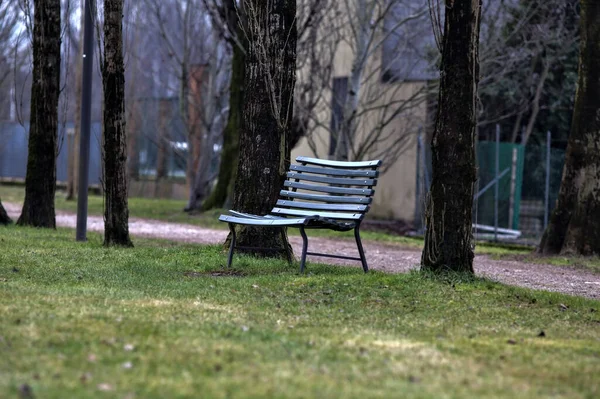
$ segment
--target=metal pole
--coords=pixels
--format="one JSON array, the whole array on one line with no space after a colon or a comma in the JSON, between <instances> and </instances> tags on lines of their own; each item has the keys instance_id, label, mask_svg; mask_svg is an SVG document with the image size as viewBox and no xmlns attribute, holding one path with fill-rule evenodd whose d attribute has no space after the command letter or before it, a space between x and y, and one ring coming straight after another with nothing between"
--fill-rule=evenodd
<instances>
[{"instance_id":1,"label":"metal pole","mask_svg":"<svg viewBox=\"0 0 600 399\"><path fill-rule=\"evenodd\" d=\"M79 175L78 200L76 232L76 241L86 241L87 220L88 206L88 185L90 142L91 118L92 73L94 44L93 27L93 16L92 11L95 10L95 0L85 0L84 27L84 45L82 65L82 84L80 146Z\"/></svg>"},{"instance_id":2,"label":"metal pole","mask_svg":"<svg viewBox=\"0 0 600 399\"><path fill-rule=\"evenodd\" d=\"M494 240L497 241L498 237L498 209L499 187L499 165L500 131L500 127L498 123L496 126L496 136L495 171L495 175L496 179L495 186L494 209Z\"/></svg>"},{"instance_id":3,"label":"metal pole","mask_svg":"<svg viewBox=\"0 0 600 399\"><path fill-rule=\"evenodd\" d=\"M544 219L544 231L548 225L549 211L549 202L550 180L550 171L551 149L551 132L547 130L547 137L546 170L545 193Z\"/></svg>"}]
</instances>

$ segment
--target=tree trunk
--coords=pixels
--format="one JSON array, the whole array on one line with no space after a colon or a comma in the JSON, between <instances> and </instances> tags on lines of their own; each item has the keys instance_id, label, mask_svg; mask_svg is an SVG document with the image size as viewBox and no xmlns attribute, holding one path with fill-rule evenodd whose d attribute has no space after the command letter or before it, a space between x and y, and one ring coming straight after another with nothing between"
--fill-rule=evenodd
<instances>
[{"instance_id":1,"label":"tree trunk","mask_svg":"<svg viewBox=\"0 0 600 399\"><path fill-rule=\"evenodd\" d=\"M75 78L75 90L76 106L74 118L74 133L71 141L72 145L69 148L68 159L67 182L67 187L66 200L75 200L78 184L80 139L81 123L81 108L82 88L83 61L84 23L85 9L84 2L82 0L80 10L81 14L80 19L80 28L78 56Z\"/></svg>"},{"instance_id":2,"label":"tree trunk","mask_svg":"<svg viewBox=\"0 0 600 399\"><path fill-rule=\"evenodd\" d=\"M557 204L537 251L542 254L574 253L582 255L600 255L600 112L600 71L598 67L600 60L600 3L592 0L582 0L580 17L581 31L580 54L577 89L571 130L568 143L564 168Z\"/></svg>"},{"instance_id":3,"label":"tree trunk","mask_svg":"<svg viewBox=\"0 0 600 399\"><path fill-rule=\"evenodd\" d=\"M189 79L188 128L189 140L191 147L188 152L188 157L192 157L192 171L188 171L190 182L188 203L184 210L188 212L200 209L202 203L208 194L209 172L209 168L213 151L212 147L210 125L203 124L203 118L212 116L211 113L212 109L207 111L204 106L203 99L208 104L211 100L212 94L210 90L209 83L204 81L205 79L210 80L211 71L205 71L204 66L200 65L195 65L191 67ZM188 161L188 168L191 166Z\"/></svg>"},{"instance_id":4,"label":"tree trunk","mask_svg":"<svg viewBox=\"0 0 600 399\"><path fill-rule=\"evenodd\" d=\"M166 178L168 174L168 162L170 149L168 144L170 139L169 132L169 123L172 116L172 105L170 100L165 99L159 100L158 121L157 149L156 168L156 177L157 181Z\"/></svg>"},{"instance_id":5,"label":"tree trunk","mask_svg":"<svg viewBox=\"0 0 600 399\"><path fill-rule=\"evenodd\" d=\"M444 36L442 40L442 59L440 72L441 76L439 91L438 109L431 148L432 152L433 180L427 203L425 244L421 261L422 269L437 272L448 270L473 273L472 222L473 188L476 177L475 152L476 101L479 72L478 49L481 7L480 0L447 0L446 4Z\"/></svg>"},{"instance_id":6,"label":"tree trunk","mask_svg":"<svg viewBox=\"0 0 600 399\"><path fill-rule=\"evenodd\" d=\"M211 193L202 206L202 211L223 207L232 189L236 171L238 166L240 138L239 134L242 124L241 120L242 116L242 109L244 102L244 89L245 59L244 50L235 45L233 46L232 69L232 75L230 85L230 98L229 102L230 106L227 124L224 130L223 142L217 183ZM240 31L239 39L243 37L243 33Z\"/></svg>"},{"instance_id":7,"label":"tree trunk","mask_svg":"<svg viewBox=\"0 0 600 399\"><path fill-rule=\"evenodd\" d=\"M127 148L128 154L127 171L129 182L139 180L139 165L140 165L138 137L142 125L140 111L140 106L139 102L133 99L134 95L132 93L129 98L129 109L127 121ZM130 92L134 92L132 88Z\"/></svg>"},{"instance_id":8,"label":"tree trunk","mask_svg":"<svg viewBox=\"0 0 600 399\"><path fill-rule=\"evenodd\" d=\"M25 184L26 188L25 199L20 217L16 224L40 227L55 228L55 214L54 199L56 188L56 169L58 114L58 104L60 87L61 39L61 23L60 0L41 0L34 3L33 58L34 65L31 93L31 109L26 180Z\"/></svg>"},{"instance_id":9,"label":"tree trunk","mask_svg":"<svg viewBox=\"0 0 600 399\"><path fill-rule=\"evenodd\" d=\"M105 229L104 246L112 245L133 246L129 237L128 224L127 174L126 165L127 158L124 99L125 84L124 79L123 43L122 30L123 0L104 0L105 19L104 26L104 64L102 70L104 94L104 170L105 204L104 216L105 222Z\"/></svg>"},{"instance_id":10,"label":"tree trunk","mask_svg":"<svg viewBox=\"0 0 600 399\"><path fill-rule=\"evenodd\" d=\"M248 16L248 42L245 68L243 116L240 137L240 155L235 183L233 208L240 211L260 215L267 214L275 205L289 166L290 149L288 144L292 122L292 107L296 68L296 23L295 18L296 0L281 0L270 2L253 0L247 3L246 11ZM286 236L282 237L279 229L238 226L238 245L252 247L289 248ZM251 252L262 255L271 256L278 254L258 249Z\"/></svg>"},{"instance_id":11,"label":"tree trunk","mask_svg":"<svg viewBox=\"0 0 600 399\"><path fill-rule=\"evenodd\" d=\"M12 223L12 221L11 219L8 215L5 209L2 204L1 199L0 200L0 225L7 225Z\"/></svg>"}]
</instances>

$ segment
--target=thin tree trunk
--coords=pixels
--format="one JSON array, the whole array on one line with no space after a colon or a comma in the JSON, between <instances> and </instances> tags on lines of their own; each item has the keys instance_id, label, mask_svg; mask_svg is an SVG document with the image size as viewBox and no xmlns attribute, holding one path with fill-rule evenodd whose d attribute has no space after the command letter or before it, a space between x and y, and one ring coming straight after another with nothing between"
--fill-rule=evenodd
<instances>
[{"instance_id":1,"label":"thin tree trunk","mask_svg":"<svg viewBox=\"0 0 600 399\"><path fill-rule=\"evenodd\" d=\"M80 135L81 127L81 108L83 61L84 22L85 10L84 2L82 0L80 10L81 14L80 19L80 27L79 44L77 65L75 77L75 89L76 107L74 119L74 133L72 139L72 145L69 149L68 159L67 182L67 187L66 200L75 200L78 184Z\"/></svg>"},{"instance_id":2,"label":"thin tree trunk","mask_svg":"<svg viewBox=\"0 0 600 399\"><path fill-rule=\"evenodd\" d=\"M532 105L531 112L527 126L523 135L521 139L521 144L526 145L530 136L533 132L534 127L540 110L540 102L543 91L544 86L550 71L550 67L551 63L549 60L545 60L544 62L543 70L539 78L538 83L536 89L536 93L532 101Z\"/></svg>"},{"instance_id":3,"label":"thin tree trunk","mask_svg":"<svg viewBox=\"0 0 600 399\"><path fill-rule=\"evenodd\" d=\"M441 77L439 92L439 105L431 147L432 151L433 181L427 202L425 244L421 261L422 269L437 272L448 270L473 273L472 222L473 186L476 179L475 153L476 100L479 73L478 50L481 7L480 0L456 0L446 2L445 25L442 49Z\"/></svg>"},{"instance_id":4,"label":"thin tree trunk","mask_svg":"<svg viewBox=\"0 0 600 399\"><path fill-rule=\"evenodd\" d=\"M2 204L1 199L0 200L0 225L7 225L12 223L12 220L8 215L5 209Z\"/></svg>"},{"instance_id":5,"label":"thin tree trunk","mask_svg":"<svg viewBox=\"0 0 600 399\"><path fill-rule=\"evenodd\" d=\"M138 138L140 129L142 125L141 120L139 101L133 100L133 93L130 94L129 101L129 109L127 123L127 146L128 154L127 171L129 182L139 180L139 149ZM130 92L134 92L132 88Z\"/></svg>"},{"instance_id":6,"label":"thin tree trunk","mask_svg":"<svg viewBox=\"0 0 600 399\"><path fill-rule=\"evenodd\" d=\"M169 148L168 144L169 140L169 119L171 118L172 106L170 100L160 100L159 103L158 117L159 119L158 124L157 147L156 170L156 179L159 180L166 178L168 173L168 157Z\"/></svg>"},{"instance_id":7,"label":"thin tree trunk","mask_svg":"<svg viewBox=\"0 0 600 399\"><path fill-rule=\"evenodd\" d=\"M598 111L600 107L600 43L600 3L592 0L582 0L580 17L581 31L580 54L577 89L571 130L568 143L564 168L557 204L537 251L542 254L575 253L582 255L600 255L600 115Z\"/></svg>"},{"instance_id":8,"label":"thin tree trunk","mask_svg":"<svg viewBox=\"0 0 600 399\"><path fill-rule=\"evenodd\" d=\"M202 122L204 117L211 115L211 110L204 109L203 97L208 104L211 101L212 93L209 86L209 82L204 82L204 79L210 79L210 72L205 71L205 67L201 65L196 65L191 67L189 86L190 100L188 104L189 125L188 130L190 134L189 140L192 145L187 155L194 158L191 166L193 170L190 183L188 203L184 210L189 212L199 209L203 201L207 196L209 168L212 154L212 144L210 140L211 135L210 126L205 126Z\"/></svg>"},{"instance_id":9,"label":"thin tree trunk","mask_svg":"<svg viewBox=\"0 0 600 399\"><path fill-rule=\"evenodd\" d=\"M104 212L105 226L104 246L112 245L133 246L129 237L128 224L127 174L126 165L127 158L124 99L125 84L124 77L123 42L122 30L123 0L104 0L105 19L104 26L104 63L102 72L104 93L104 162L105 208Z\"/></svg>"},{"instance_id":10,"label":"thin tree trunk","mask_svg":"<svg viewBox=\"0 0 600 399\"><path fill-rule=\"evenodd\" d=\"M55 228L55 214L54 199L56 188L56 169L58 114L58 105L60 85L61 41L61 23L60 0L41 0L34 3L33 58L34 63L33 71L27 169L25 186L26 190L22 212L17 222L18 225L28 225L38 227Z\"/></svg>"},{"instance_id":11,"label":"thin tree trunk","mask_svg":"<svg viewBox=\"0 0 600 399\"><path fill-rule=\"evenodd\" d=\"M230 98L229 102L230 106L227 125L224 130L223 142L217 183L211 193L202 206L202 210L205 211L210 209L223 207L233 188L236 172L238 165L240 140L239 133L242 126L242 109L244 102L244 91L245 59L244 50L235 45L233 46L232 69L232 73L230 85ZM242 38L244 34L240 32L238 37Z\"/></svg>"},{"instance_id":12,"label":"thin tree trunk","mask_svg":"<svg viewBox=\"0 0 600 399\"><path fill-rule=\"evenodd\" d=\"M248 16L248 43L245 67L243 116L240 137L240 156L235 184L233 208L244 212L261 215L267 214L275 205L289 166L290 149L288 144L292 122L292 103L296 69L296 23L295 18L296 0L283 0L271 2L254 0L247 3L246 11ZM287 238L281 235L279 229L238 226L239 245L253 247L290 248ZM278 254L258 249L251 252L270 257Z\"/></svg>"}]
</instances>

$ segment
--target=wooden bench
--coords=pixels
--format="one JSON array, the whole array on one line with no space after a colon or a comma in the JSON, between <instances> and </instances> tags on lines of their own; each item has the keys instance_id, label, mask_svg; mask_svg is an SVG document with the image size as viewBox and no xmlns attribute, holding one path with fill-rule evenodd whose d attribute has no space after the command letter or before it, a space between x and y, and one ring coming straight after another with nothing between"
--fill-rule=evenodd
<instances>
[{"instance_id":1,"label":"wooden bench","mask_svg":"<svg viewBox=\"0 0 600 399\"><path fill-rule=\"evenodd\" d=\"M300 156L296 158L297 164L291 165L276 205L268 215L260 216L230 210L231 215L220 215L219 220L228 223L232 236L228 258L228 268L232 263L233 252L236 248L236 241L235 224L281 228L282 237L285 237L284 228L289 227L299 228L303 241L303 245L299 272L304 272L306 255L320 256L360 261L365 272L368 268L359 232L360 225L369 209L379 173L378 171L381 161L346 162L325 160ZM348 231L353 230L360 257L354 257L330 254L307 252L308 241L305 229L329 229L337 231ZM292 259L291 253L285 249L288 260Z\"/></svg>"}]
</instances>

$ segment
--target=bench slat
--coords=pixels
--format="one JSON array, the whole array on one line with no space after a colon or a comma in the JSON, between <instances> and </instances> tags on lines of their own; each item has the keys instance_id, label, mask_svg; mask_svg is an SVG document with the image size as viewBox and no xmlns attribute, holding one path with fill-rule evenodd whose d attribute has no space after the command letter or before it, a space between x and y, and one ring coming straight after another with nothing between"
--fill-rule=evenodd
<instances>
[{"instance_id":1,"label":"bench slat","mask_svg":"<svg viewBox=\"0 0 600 399\"><path fill-rule=\"evenodd\" d=\"M295 226L304 225L309 222L309 218L283 218L279 219L269 218L259 219L221 215L218 220L229 223L249 225L268 226Z\"/></svg>"},{"instance_id":2,"label":"bench slat","mask_svg":"<svg viewBox=\"0 0 600 399\"><path fill-rule=\"evenodd\" d=\"M363 218L363 213L346 213L326 212L322 211L302 210L279 208L273 208L271 212L278 215L282 214L292 216L304 216L308 217L313 216L318 216L326 218L334 219L351 220L357 220Z\"/></svg>"},{"instance_id":3,"label":"bench slat","mask_svg":"<svg viewBox=\"0 0 600 399\"><path fill-rule=\"evenodd\" d=\"M380 166L382 162L380 160L351 162L326 160L314 158L300 156L296 158L296 162L303 163L324 166L347 169L371 168Z\"/></svg>"},{"instance_id":4,"label":"bench slat","mask_svg":"<svg viewBox=\"0 0 600 399\"><path fill-rule=\"evenodd\" d=\"M302 183L292 182L287 179L284 183L284 186L294 188L312 191L340 194L355 195L359 195L370 196L375 192L371 189L353 188L327 186L311 185Z\"/></svg>"},{"instance_id":5,"label":"bench slat","mask_svg":"<svg viewBox=\"0 0 600 399\"><path fill-rule=\"evenodd\" d=\"M361 170L343 169L339 169L323 167L307 166L293 164L289 166L291 171L303 172L307 173L320 174L333 176L354 177L369 177L376 178L379 176L379 172L375 170Z\"/></svg>"},{"instance_id":6,"label":"bench slat","mask_svg":"<svg viewBox=\"0 0 600 399\"><path fill-rule=\"evenodd\" d=\"M369 209L367 205L353 204L325 204L321 203L307 202L287 200L281 200L281 199L277 201L277 206L283 206L292 208L309 209L331 211L342 211L361 212L365 212Z\"/></svg>"},{"instance_id":7,"label":"bench slat","mask_svg":"<svg viewBox=\"0 0 600 399\"><path fill-rule=\"evenodd\" d=\"M342 185L353 186L376 186L376 180L372 179L363 179L347 178L329 177L317 176L306 174L294 172L287 172L287 177L290 179L295 179L323 183Z\"/></svg>"},{"instance_id":8,"label":"bench slat","mask_svg":"<svg viewBox=\"0 0 600 399\"><path fill-rule=\"evenodd\" d=\"M300 199L313 201L317 201L329 203L335 203L358 204L369 204L372 202L372 198L368 197L334 196L330 195L322 195L307 193L296 192L285 190L280 190L280 196L284 197Z\"/></svg>"}]
</instances>

